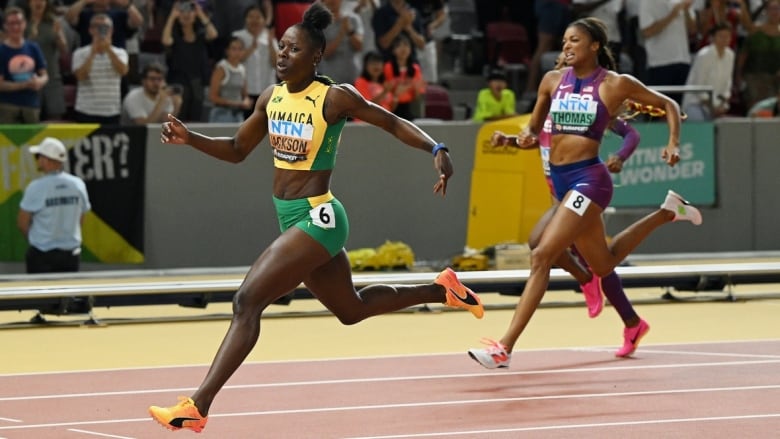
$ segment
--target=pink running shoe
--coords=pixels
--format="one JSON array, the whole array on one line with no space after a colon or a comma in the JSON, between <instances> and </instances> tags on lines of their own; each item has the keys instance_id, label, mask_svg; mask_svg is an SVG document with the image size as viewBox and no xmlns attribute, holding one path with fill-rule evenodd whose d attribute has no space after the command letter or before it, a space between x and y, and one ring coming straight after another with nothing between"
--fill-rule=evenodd
<instances>
[{"instance_id":1,"label":"pink running shoe","mask_svg":"<svg viewBox=\"0 0 780 439\"><path fill-rule=\"evenodd\" d=\"M627 357L635 352L641 339L646 335L650 328L648 323L645 320L641 319L638 325L634 327L628 327L624 328L624 343L621 349L617 350L615 354L616 357Z\"/></svg>"},{"instance_id":2,"label":"pink running shoe","mask_svg":"<svg viewBox=\"0 0 780 439\"><path fill-rule=\"evenodd\" d=\"M583 293L588 310L588 314L590 318L595 318L601 313L604 303L603 292L601 286L601 278L593 273L591 281L585 284L581 284L580 287Z\"/></svg>"}]
</instances>

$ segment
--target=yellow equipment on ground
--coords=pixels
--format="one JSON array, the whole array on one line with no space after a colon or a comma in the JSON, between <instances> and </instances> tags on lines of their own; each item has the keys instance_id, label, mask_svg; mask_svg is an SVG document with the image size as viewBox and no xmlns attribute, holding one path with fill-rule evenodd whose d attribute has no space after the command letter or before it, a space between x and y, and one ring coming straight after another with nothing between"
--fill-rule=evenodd
<instances>
[{"instance_id":1,"label":"yellow equipment on ground","mask_svg":"<svg viewBox=\"0 0 780 439\"><path fill-rule=\"evenodd\" d=\"M414 254L410 246L402 242L387 241L375 249L369 248L364 248L352 250L347 252L351 267L354 271L364 271L398 269L411 269L414 264Z\"/></svg>"}]
</instances>

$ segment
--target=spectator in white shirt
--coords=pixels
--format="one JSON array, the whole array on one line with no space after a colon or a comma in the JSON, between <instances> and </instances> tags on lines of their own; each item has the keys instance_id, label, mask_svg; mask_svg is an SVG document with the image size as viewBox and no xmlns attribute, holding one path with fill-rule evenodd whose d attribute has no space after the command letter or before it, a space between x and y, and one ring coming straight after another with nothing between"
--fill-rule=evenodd
<instances>
[{"instance_id":1,"label":"spectator in white shirt","mask_svg":"<svg viewBox=\"0 0 780 439\"><path fill-rule=\"evenodd\" d=\"M317 68L318 73L326 75L338 83L353 83L359 75L359 71L354 62L355 55L361 52L363 43L363 32L362 21L358 15L348 10L343 9L341 0L322 0L323 4L330 10L334 18L330 25L323 31L327 42L322 58Z\"/></svg>"},{"instance_id":2,"label":"spectator in white shirt","mask_svg":"<svg viewBox=\"0 0 780 439\"><path fill-rule=\"evenodd\" d=\"M729 47L731 40L732 30L730 25L726 23L721 23L716 25L711 29L710 36L711 43L698 51L695 56L691 69L687 78L686 85L698 85L711 86L713 90L712 94L706 93L686 93L683 100L683 109L688 115L689 120L708 120L722 116L728 111L732 85L732 77L734 69L735 57L734 51Z\"/></svg>"},{"instance_id":3,"label":"spectator in white shirt","mask_svg":"<svg viewBox=\"0 0 780 439\"><path fill-rule=\"evenodd\" d=\"M108 15L100 13L93 16L90 22L89 32L92 36L92 42L74 51L72 63L73 72L78 82L75 109L75 117L77 122L85 123L118 124L120 119L121 99L121 78L128 73L128 54L126 50L112 45L113 22Z\"/></svg>"},{"instance_id":4,"label":"spectator in white shirt","mask_svg":"<svg viewBox=\"0 0 780 439\"><path fill-rule=\"evenodd\" d=\"M607 31L608 45L619 67L622 72L622 66L620 66L620 56L622 52L621 25L619 21L619 13L624 8L624 4L623 0L573 0L572 5L575 16L589 16L597 18L603 21L606 26Z\"/></svg>"},{"instance_id":5,"label":"spectator in white shirt","mask_svg":"<svg viewBox=\"0 0 780 439\"><path fill-rule=\"evenodd\" d=\"M649 85L684 86L690 67L691 58L689 50L689 33L695 32L695 25L694 14L691 7L693 0L653 0L640 2L639 16L639 24L642 35L645 39L645 47L647 55L647 80ZM673 99L680 103L682 94L668 94Z\"/></svg>"},{"instance_id":6,"label":"spectator in white shirt","mask_svg":"<svg viewBox=\"0 0 780 439\"><path fill-rule=\"evenodd\" d=\"M245 21L245 27L232 33L233 37L243 40L244 48L241 55L241 61L246 69L247 91L252 103L251 107L244 113L244 118L248 118L254 110L254 104L261 93L270 85L276 82L275 64L276 58L276 50L278 43L275 38L274 30L267 27L268 18L259 5L252 5L247 8L244 15Z\"/></svg>"},{"instance_id":7,"label":"spectator in white shirt","mask_svg":"<svg viewBox=\"0 0 780 439\"><path fill-rule=\"evenodd\" d=\"M140 125L167 122L167 113L177 116L182 103L181 86L177 85L166 85L165 80L165 69L160 63L150 63L143 68L142 73L141 86L130 91L123 100L121 124L126 125Z\"/></svg>"},{"instance_id":8,"label":"spectator in white shirt","mask_svg":"<svg viewBox=\"0 0 780 439\"><path fill-rule=\"evenodd\" d=\"M91 206L85 183L82 179L65 171L64 165L68 158L67 149L61 141L47 136L40 144L29 147L29 152L34 154L37 169L44 174L30 182L23 194L17 218L17 226L28 241L29 247L26 256L27 273L71 272L79 270L82 241L82 225L86 212L90 210Z\"/></svg>"}]
</instances>

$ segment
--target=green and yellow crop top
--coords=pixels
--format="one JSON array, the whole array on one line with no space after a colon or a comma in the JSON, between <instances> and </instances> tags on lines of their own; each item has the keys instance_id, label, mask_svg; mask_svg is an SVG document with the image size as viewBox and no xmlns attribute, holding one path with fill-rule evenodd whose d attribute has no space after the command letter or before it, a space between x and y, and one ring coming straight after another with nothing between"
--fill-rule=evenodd
<instances>
[{"instance_id":1,"label":"green and yellow crop top","mask_svg":"<svg viewBox=\"0 0 780 439\"><path fill-rule=\"evenodd\" d=\"M289 93L285 82L275 86L266 109L268 120L268 135L274 157L274 166L281 169L300 170L328 170L333 169L341 133L346 121L344 118L332 126L325 121L323 108L326 94L333 83L329 78L318 76L307 88L297 93Z\"/></svg>"}]
</instances>

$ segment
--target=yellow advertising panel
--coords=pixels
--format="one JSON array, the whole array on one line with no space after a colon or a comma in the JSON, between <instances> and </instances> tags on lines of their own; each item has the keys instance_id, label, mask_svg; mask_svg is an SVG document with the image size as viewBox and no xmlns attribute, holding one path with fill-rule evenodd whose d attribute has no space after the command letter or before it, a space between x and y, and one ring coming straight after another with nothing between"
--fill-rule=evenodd
<instances>
[{"instance_id":1,"label":"yellow advertising panel","mask_svg":"<svg viewBox=\"0 0 780 439\"><path fill-rule=\"evenodd\" d=\"M517 134L529 121L531 115L522 115L516 117L485 123L478 133L476 141L475 162L472 177L467 236L467 246L479 249L506 242L526 243L529 235L536 222L551 205L550 194L543 173L538 149L522 150L515 147L502 146L496 147L490 145L490 138L496 130L512 135Z\"/></svg>"}]
</instances>

